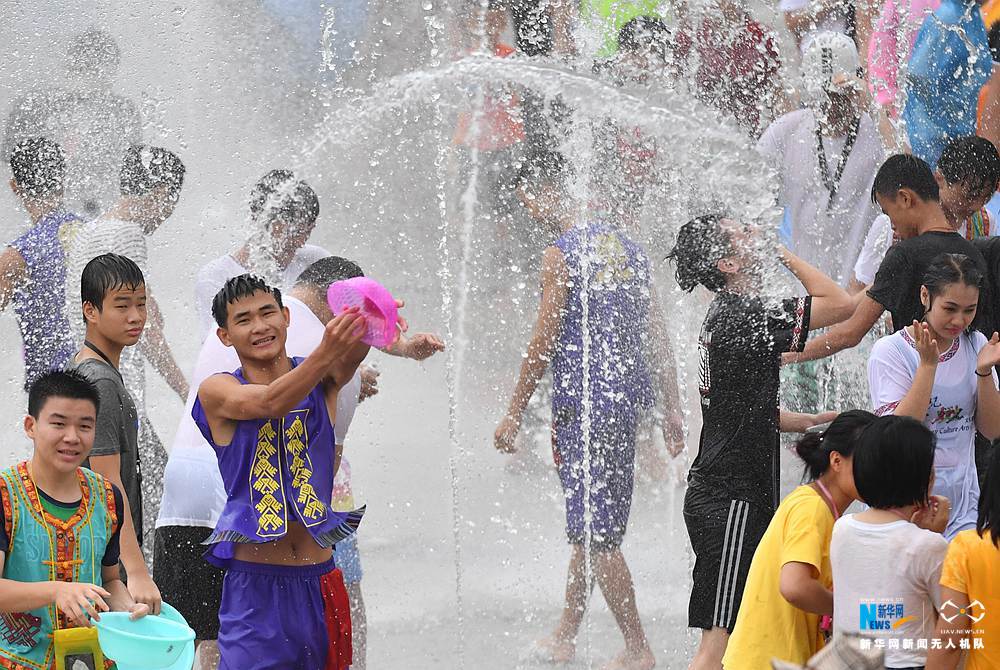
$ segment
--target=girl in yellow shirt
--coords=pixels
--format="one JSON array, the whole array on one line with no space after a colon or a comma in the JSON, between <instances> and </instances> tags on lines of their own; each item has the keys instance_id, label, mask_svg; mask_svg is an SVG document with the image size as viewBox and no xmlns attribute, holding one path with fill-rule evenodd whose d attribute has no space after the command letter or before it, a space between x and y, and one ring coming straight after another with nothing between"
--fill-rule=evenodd
<instances>
[{"instance_id":1,"label":"girl in yellow shirt","mask_svg":"<svg viewBox=\"0 0 1000 670\"><path fill-rule=\"evenodd\" d=\"M979 501L977 527L958 533L951 542L942 569L940 581L943 604L940 613L935 637L942 641L940 648L934 648L929 651L926 670L953 670L958 667L963 653L967 655L966 670L984 670L1000 668L1000 449L993 447L985 483Z\"/></svg>"},{"instance_id":2,"label":"girl in yellow shirt","mask_svg":"<svg viewBox=\"0 0 1000 670\"><path fill-rule=\"evenodd\" d=\"M839 415L824 432L808 434L796 444L796 452L804 462L810 483L797 488L782 501L757 548L752 561L735 626L723 660L724 670L758 670L771 667L772 658L803 664L824 644L819 617L833 613L832 574L829 557L830 540L835 520L857 497L852 468L852 455L859 436L876 418L872 413L852 409Z\"/></svg>"}]
</instances>

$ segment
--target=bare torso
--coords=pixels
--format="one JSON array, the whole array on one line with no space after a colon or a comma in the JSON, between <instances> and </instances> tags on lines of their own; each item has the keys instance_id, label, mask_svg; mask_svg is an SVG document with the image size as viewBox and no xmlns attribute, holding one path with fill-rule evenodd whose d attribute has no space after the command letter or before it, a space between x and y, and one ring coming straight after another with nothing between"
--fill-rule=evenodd
<instances>
[{"instance_id":1,"label":"bare torso","mask_svg":"<svg viewBox=\"0 0 1000 670\"><path fill-rule=\"evenodd\" d=\"M301 523L293 522L288 525L287 533L278 540L264 543L243 543L235 545L234 558L245 562L284 565L309 565L323 563L332 557L332 549L320 547Z\"/></svg>"}]
</instances>

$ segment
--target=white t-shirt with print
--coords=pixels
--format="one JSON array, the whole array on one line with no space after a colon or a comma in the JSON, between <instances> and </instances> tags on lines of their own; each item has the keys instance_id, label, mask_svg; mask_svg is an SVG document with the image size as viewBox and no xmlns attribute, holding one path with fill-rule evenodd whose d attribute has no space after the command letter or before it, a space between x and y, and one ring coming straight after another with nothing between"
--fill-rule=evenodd
<instances>
[{"instance_id":1,"label":"white t-shirt with print","mask_svg":"<svg viewBox=\"0 0 1000 670\"><path fill-rule=\"evenodd\" d=\"M803 109L784 115L773 122L758 141L757 150L780 173L779 205L788 210L792 251L842 285L847 285L871 222L879 213L870 197L874 177L886 154L875 124L867 114L862 115L856 140L844 169L832 205L829 190L823 181L817 156L817 121L813 110ZM823 137L823 144L830 176L835 176L847 137L833 138Z\"/></svg>"},{"instance_id":2,"label":"white t-shirt with print","mask_svg":"<svg viewBox=\"0 0 1000 670\"><path fill-rule=\"evenodd\" d=\"M204 380L214 374L233 371L241 366L234 348L224 346L213 331L205 339L190 379L191 389L171 450L164 474L163 495L156 527L171 526L190 526L214 528L226 502L226 495L215 452L202 436L191 415L199 387ZM305 304L290 295L282 298L290 313L286 350L289 356L305 357L311 354L322 340L324 325ZM334 430L337 443L342 445L357 407L360 383L360 369L339 394Z\"/></svg>"},{"instance_id":3,"label":"white t-shirt with print","mask_svg":"<svg viewBox=\"0 0 1000 670\"><path fill-rule=\"evenodd\" d=\"M931 400L924 422L935 434L937 440L934 465L936 478L933 493L947 497L951 502L951 515L944 535L949 539L962 530L974 527L977 519L979 488L974 452L978 378L975 373L978 353L988 340L980 332L974 332L956 337L951 348L940 356L931 396ZM868 365L869 385L874 412L879 416L893 414L896 407L909 391L919 365L919 356L912 338L904 328L892 335L881 338L873 347ZM994 371L993 382L998 382Z\"/></svg>"},{"instance_id":4,"label":"white t-shirt with print","mask_svg":"<svg viewBox=\"0 0 1000 670\"><path fill-rule=\"evenodd\" d=\"M236 261L229 253L204 265L198 274L195 286L195 307L203 336L214 329L215 323L211 313L212 300L229 279L247 273L249 270ZM321 247L307 244L297 250L293 258L283 273L279 288L283 290L290 289L297 278L310 264L332 255Z\"/></svg>"},{"instance_id":5,"label":"white t-shirt with print","mask_svg":"<svg viewBox=\"0 0 1000 670\"><path fill-rule=\"evenodd\" d=\"M847 633L882 638L911 639L932 638L936 622L936 610L942 605L939 580L948 542L941 535L921 528L905 520L882 524L873 524L860 521L852 514L841 517L834 525L830 549L834 588L834 630L836 634ZM885 661L886 668L902 668L924 666L928 650L902 649L901 643L898 648L886 648ZM861 630L862 610L871 614L874 605L874 616L866 618L865 630ZM877 622L874 630L866 622L871 619ZM877 628L879 624L889 626L888 630Z\"/></svg>"}]
</instances>

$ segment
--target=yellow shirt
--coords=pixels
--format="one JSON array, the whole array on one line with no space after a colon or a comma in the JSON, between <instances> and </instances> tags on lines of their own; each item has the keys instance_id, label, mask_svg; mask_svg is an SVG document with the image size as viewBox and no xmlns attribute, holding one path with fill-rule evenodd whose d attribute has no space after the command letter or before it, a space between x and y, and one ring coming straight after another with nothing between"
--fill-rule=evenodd
<instances>
[{"instance_id":1,"label":"yellow shirt","mask_svg":"<svg viewBox=\"0 0 1000 670\"><path fill-rule=\"evenodd\" d=\"M823 646L823 637L819 629L820 616L799 610L784 599L779 590L781 567L790 562L806 563L815 567L821 583L828 588L833 584L829 552L834 520L832 513L823 498L810 486L799 486L782 501L768 527L753 557L735 626L723 660L724 670L759 670L771 667L773 658L803 664Z\"/></svg>"},{"instance_id":2,"label":"yellow shirt","mask_svg":"<svg viewBox=\"0 0 1000 670\"><path fill-rule=\"evenodd\" d=\"M977 638L982 640L983 649L973 649L969 652L966 670L994 670L1000 667L1000 550L992 543L991 534L987 531L982 538L974 529L959 532L950 543L942 569L940 585L968 595L970 602L980 601L981 606L969 607L969 616L982 617L977 623L948 605L943 605L941 613L946 616L956 615L953 625L957 628L974 630L971 639L974 645Z\"/></svg>"},{"instance_id":3,"label":"yellow shirt","mask_svg":"<svg viewBox=\"0 0 1000 670\"><path fill-rule=\"evenodd\" d=\"M984 3L980 8L987 30L991 28L993 24L1000 20L1000 0L990 0Z\"/></svg>"}]
</instances>

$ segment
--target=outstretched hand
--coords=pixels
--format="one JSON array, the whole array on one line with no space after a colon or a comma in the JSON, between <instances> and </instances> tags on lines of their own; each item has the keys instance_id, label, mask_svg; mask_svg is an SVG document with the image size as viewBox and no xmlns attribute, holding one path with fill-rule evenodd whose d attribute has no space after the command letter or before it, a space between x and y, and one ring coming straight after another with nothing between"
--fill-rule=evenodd
<instances>
[{"instance_id":1,"label":"outstretched hand","mask_svg":"<svg viewBox=\"0 0 1000 670\"><path fill-rule=\"evenodd\" d=\"M812 426L814 426L829 423L836 419L840 414L836 411L824 411L814 415Z\"/></svg>"},{"instance_id":2,"label":"outstretched hand","mask_svg":"<svg viewBox=\"0 0 1000 670\"><path fill-rule=\"evenodd\" d=\"M995 331L987 344L983 346L978 355L976 371L980 376L986 376L990 375L993 368L1000 363L1000 335Z\"/></svg>"},{"instance_id":3,"label":"outstretched hand","mask_svg":"<svg viewBox=\"0 0 1000 670\"><path fill-rule=\"evenodd\" d=\"M914 344L919 356L921 365L936 367L940 356L937 342L931 334L928 326L915 320L912 327Z\"/></svg>"},{"instance_id":4,"label":"outstretched hand","mask_svg":"<svg viewBox=\"0 0 1000 670\"><path fill-rule=\"evenodd\" d=\"M403 355L414 360L421 361L425 360L438 352L444 351L445 345L443 341L436 335L428 333L416 333L410 337L400 338L399 346L401 347Z\"/></svg>"},{"instance_id":5,"label":"outstretched hand","mask_svg":"<svg viewBox=\"0 0 1000 670\"><path fill-rule=\"evenodd\" d=\"M359 391L358 403L362 402L367 399L376 395L379 393L378 380L380 373L377 369L367 366L363 366L360 373L361 381L361 387Z\"/></svg>"},{"instance_id":6,"label":"outstretched hand","mask_svg":"<svg viewBox=\"0 0 1000 670\"><path fill-rule=\"evenodd\" d=\"M515 442L520 426L520 421L506 414L499 424L495 432L494 439L494 444L496 449L501 452L510 454L516 452Z\"/></svg>"}]
</instances>

